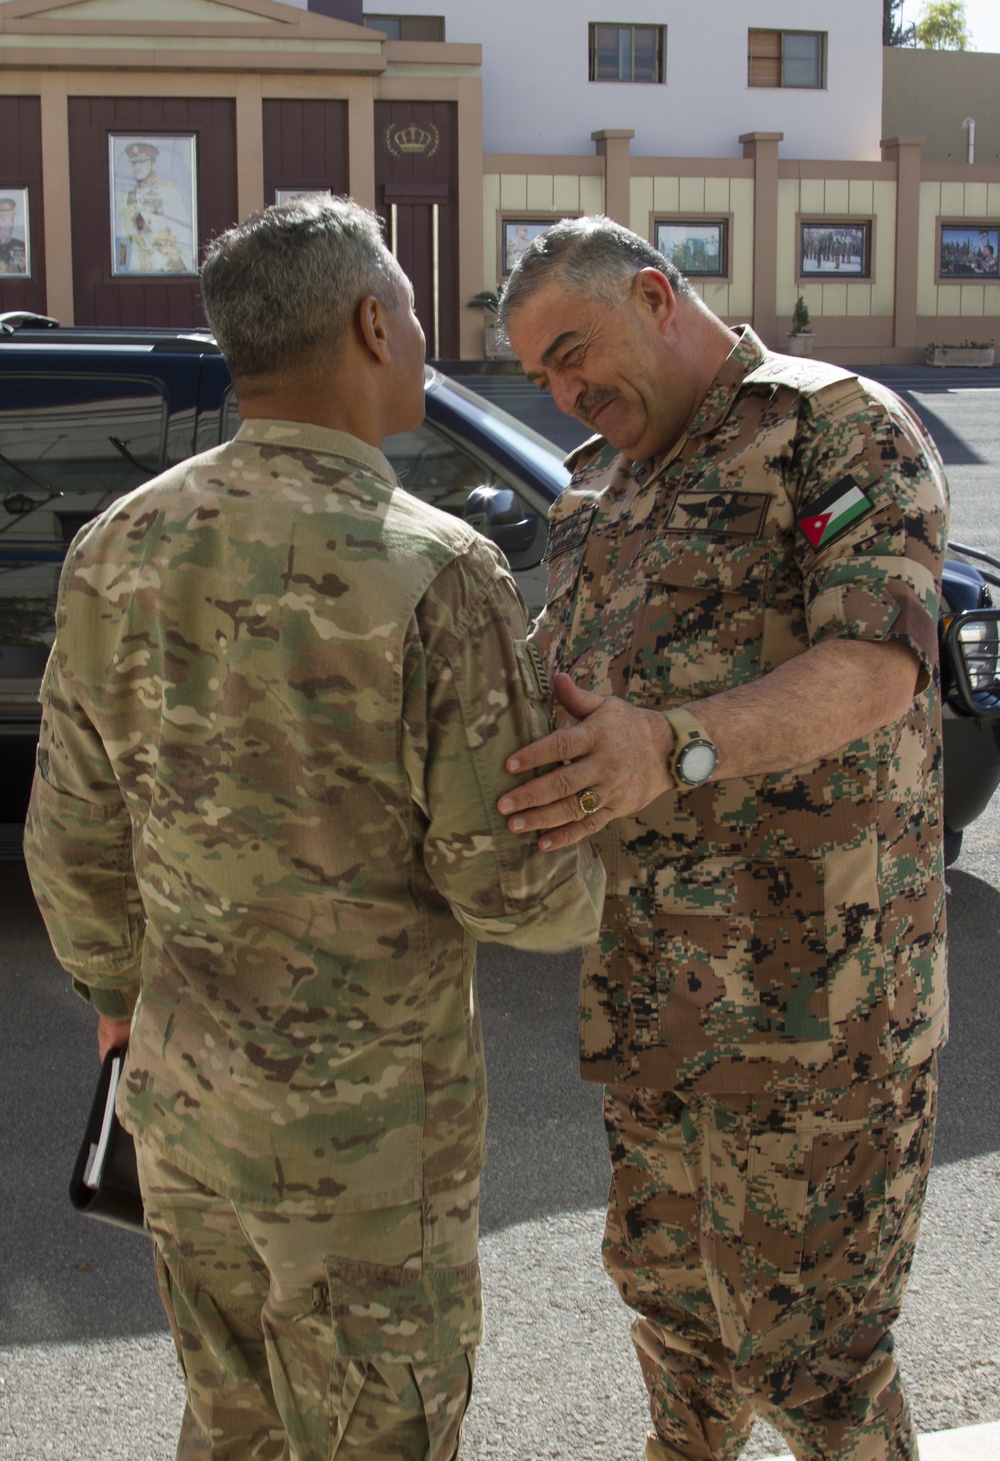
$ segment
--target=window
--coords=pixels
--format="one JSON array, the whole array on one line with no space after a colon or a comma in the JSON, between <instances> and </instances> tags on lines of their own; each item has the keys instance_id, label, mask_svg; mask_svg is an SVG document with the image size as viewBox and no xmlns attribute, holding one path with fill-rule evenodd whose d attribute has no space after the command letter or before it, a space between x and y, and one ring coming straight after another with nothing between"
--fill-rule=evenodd
<instances>
[{"instance_id":1,"label":"window","mask_svg":"<svg viewBox=\"0 0 1000 1461\"><path fill-rule=\"evenodd\" d=\"M665 26L592 24L589 29L590 41L590 59L589 80L596 81L664 82L665 77Z\"/></svg>"},{"instance_id":2,"label":"window","mask_svg":"<svg viewBox=\"0 0 1000 1461\"><path fill-rule=\"evenodd\" d=\"M364 25L385 32L389 40L416 41L445 41L444 18L440 16L398 15L382 13L364 13Z\"/></svg>"},{"instance_id":3,"label":"window","mask_svg":"<svg viewBox=\"0 0 1000 1461\"><path fill-rule=\"evenodd\" d=\"M748 85L752 87L821 88L825 86L825 33L750 29L748 33Z\"/></svg>"}]
</instances>

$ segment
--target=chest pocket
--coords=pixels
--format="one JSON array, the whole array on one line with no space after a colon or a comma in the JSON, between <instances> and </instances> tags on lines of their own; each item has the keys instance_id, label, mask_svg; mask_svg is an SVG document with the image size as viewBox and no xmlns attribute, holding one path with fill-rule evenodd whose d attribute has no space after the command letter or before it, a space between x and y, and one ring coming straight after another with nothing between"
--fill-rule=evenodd
<instances>
[{"instance_id":1,"label":"chest pocket","mask_svg":"<svg viewBox=\"0 0 1000 1461\"><path fill-rule=\"evenodd\" d=\"M707 695L759 677L770 553L767 542L740 540L728 535L697 535L663 533L644 553L643 598L635 620L628 698L636 703L654 705L698 695Z\"/></svg>"}]
</instances>

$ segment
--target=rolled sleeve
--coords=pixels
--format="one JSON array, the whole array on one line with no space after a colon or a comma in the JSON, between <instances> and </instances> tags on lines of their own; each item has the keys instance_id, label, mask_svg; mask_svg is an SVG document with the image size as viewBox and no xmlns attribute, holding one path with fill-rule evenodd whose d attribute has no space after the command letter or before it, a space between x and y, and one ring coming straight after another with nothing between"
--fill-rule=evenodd
<instances>
[{"instance_id":1,"label":"rolled sleeve","mask_svg":"<svg viewBox=\"0 0 1000 1461\"><path fill-rule=\"evenodd\" d=\"M796 506L796 553L804 580L806 621L811 643L835 637L908 644L920 661L918 691L931 682L937 662L941 572L947 543L948 497L943 467L934 445L916 418L897 399L881 395L874 383L852 379L817 393L809 402L798 444L800 489ZM861 491L867 505L855 519L816 544L802 528L841 485Z\"/></svg>"}]
</instances>

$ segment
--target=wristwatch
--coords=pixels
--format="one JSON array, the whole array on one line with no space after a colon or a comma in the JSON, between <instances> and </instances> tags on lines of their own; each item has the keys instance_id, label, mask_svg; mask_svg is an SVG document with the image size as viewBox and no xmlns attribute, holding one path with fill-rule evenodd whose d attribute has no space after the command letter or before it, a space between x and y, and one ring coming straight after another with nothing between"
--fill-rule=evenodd
<instances>
[{"instance_id":1,"label":"wristwatch","mask_svg":"<svg viewBox=\"0 0 1000 1461\"><path fill-rule=\"evenodd\" d=\"M665 720L669 723L674 734L674 743L668 758L668 770L675 783L680 787L696 787L704 784L711 778L718 764L718 749L693 715L685 709L675 709L664 713Z\"/></svg>"}]
</instances>

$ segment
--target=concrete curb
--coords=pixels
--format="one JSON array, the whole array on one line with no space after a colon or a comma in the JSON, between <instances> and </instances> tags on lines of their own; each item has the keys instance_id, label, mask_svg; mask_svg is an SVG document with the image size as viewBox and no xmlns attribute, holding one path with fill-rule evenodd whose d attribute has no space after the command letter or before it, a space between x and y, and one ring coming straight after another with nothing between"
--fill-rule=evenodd
<instances>
[{"instance_id":1,"label":"concrete curb","mask_svg":"<svg viewBox=\"0 0 1000 1461\"><path fill-rule=\"evenodd\" d=\"M920 1461L996 1461L1000 1456L1000 1421L928 1434L919 1437L919 1449ZM765 1461L793 1461L792 1456L767 1457Z\"/></svg>"}]
</instances>

